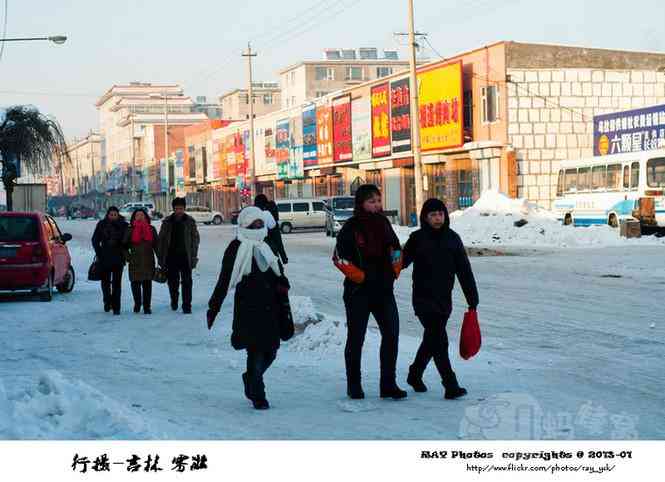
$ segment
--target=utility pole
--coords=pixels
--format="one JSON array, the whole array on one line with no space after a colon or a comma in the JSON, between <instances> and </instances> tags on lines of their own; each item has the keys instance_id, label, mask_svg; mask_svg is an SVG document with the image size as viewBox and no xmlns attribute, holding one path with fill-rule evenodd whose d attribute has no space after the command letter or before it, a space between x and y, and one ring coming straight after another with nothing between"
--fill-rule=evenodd
<instances>
[{"instance_id":1,"label":"utility pole","mask_svg":"<svg viewBox=\"0 0 665 482\"><path fill-rule=\"evenodd\" d=\"M132 183L131 181L132 201L136 191L135 186L135 180L136 164L135 160L134 137L134 113L131 107L130 108L130 149L132 164Z\"/></svg>"},{"instance_id":2,"label":"utility pole","mask_svg":"<svg viewBox=\"0 0 665 482\"><path fill-rule=\"evenodd\" d=\"M171 204L169 203L170 195L170 188L169 169L168 146L168 97L167 91L164 91L164 101L165 123L164 131L165 147L165 154L164 154L166 165L166 174L167 188L166 192L167 194L166 198L167 202L167 206Z\"/></svg>"},{"instance_id":3,"label":"utility pole","mask_svg":"<svg viewBox=\"0 0 665 482\"><path fill-rule=\"evenodd\" d=\"M424 192L423 191L423 182L420 143L419 108L418 103L418 87L416 69L416 50L417 44L415 39L414 26L414 17L413 0L408 0L409 34L409 40L410 54L409 58L410 70L410 107L411 143L414 162L415 196L416 223L418 223L419 216L418 215L423 203Z\"/></svg>"},{"instance_id":4,"label":"utility pole","mask_svg":"<svg viewBox=\"0 0 665 482\"><path fill-rule=\"evenodd\" d=\"M252 69L252 58L257 56L257 54L252 52L250 43L248 41L248 47L247 52L242 54L243 57L247 57L248 61L248 98L249 108L250 130L249 140L250 146L250 152L249 181L252 200L256 195L255 170L255 157L254 134L254 103Z\"/></svg>"}]
</instances>

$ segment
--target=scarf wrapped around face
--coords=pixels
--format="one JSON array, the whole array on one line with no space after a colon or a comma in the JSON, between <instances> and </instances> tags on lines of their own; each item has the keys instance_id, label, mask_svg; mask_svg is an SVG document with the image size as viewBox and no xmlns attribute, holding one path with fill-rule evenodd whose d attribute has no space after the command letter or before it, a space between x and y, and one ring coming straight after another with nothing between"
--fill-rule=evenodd
<instances>
[{"instance_id":1,"label":"scarf wrapped around face","mask_svg":"<svg viewBox=\"0 0 665 482\"><path fill-rule=\"evenodd\" d=\"M264 241L267 235L268 228L266 226L265 213L255 207L247 207L240 212L238 219L238 223L237 238L240 242L233 268L230 281L229 288L235 287L242 279L246 275L250 275L252 268L252 260L255 260L258 267L261 272L265 272L270 268L277 276L281 275L278 259L274 254L271 248ZM260 229L247 229L256 220L260 220L264 221L264 227Z\"/></svg>"},{"instance_id":2,"label":"scarf wrapped around face","mask_svg":"<svg viewBox=\"0 0 665 482\"><path fill-rule=\"evenodd\" d=\"M132 224L132 233L131 240L133 244L138 245L143 241L152 242L153 240L153 235L151 227L149 223L145 221L141 221L135 220Z\"/></svg>"}]
</instances>

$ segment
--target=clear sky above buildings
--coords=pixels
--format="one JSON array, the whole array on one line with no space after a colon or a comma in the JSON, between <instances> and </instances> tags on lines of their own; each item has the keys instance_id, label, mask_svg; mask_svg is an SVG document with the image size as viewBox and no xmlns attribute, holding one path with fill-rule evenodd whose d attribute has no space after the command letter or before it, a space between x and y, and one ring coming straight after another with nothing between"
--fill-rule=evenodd
<instances>
[{"instance_id":1,"label":"clear sky above buildings","mask_svg":"<svg viewBox=\"0 0 665 482\"><path fill-rule=\"evenodd\" d=\"M358 47L399 48L402 58L406 58L402 40L394 38L393 32L407 30L407 0L191 0L186 2L171 0L8 0L7 37L65 34L70 38L65 45L58 46L45 42L7 43L0 61L0 106L29 103L58 118L68 136L79 136L99 126L94 101L112 84L134 81L180 82L188 95L214 97L228 89L244 85L246 81L246 65L239 55L250 39L259 55L255 60L255 80L278 80L277 70L300 60L321 58L323 49L330 47ZM600 0L467 0L415 0L416 30L428 33L430 42L444 56L500 40L514 40L636 50L665 51L665 3L661 0L635 0L628 2ZM4 0L0 0L0 17L4 11ZM430 50L428 54L434 59L437 55Z\"/></svg>"}]
</instances>

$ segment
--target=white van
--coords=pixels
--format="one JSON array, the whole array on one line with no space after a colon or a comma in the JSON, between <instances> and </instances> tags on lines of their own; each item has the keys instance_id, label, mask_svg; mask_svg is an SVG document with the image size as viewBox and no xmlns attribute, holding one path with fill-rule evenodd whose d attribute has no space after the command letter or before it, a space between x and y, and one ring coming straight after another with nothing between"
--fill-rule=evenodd
<instances>
[{"instance_id":1,"label":"white van","mask_svg":"<svg viewBox=\"0 0 665 482\"><path fill-rule=\"evenodd\" d=\"M290 233L293 229L303 229L325 228L326 222L325 200L321 199L292 199L290 200L279 200L275 201L279 214L279 225L282 233L286 234Z\"/></svg>"}]
</instances>

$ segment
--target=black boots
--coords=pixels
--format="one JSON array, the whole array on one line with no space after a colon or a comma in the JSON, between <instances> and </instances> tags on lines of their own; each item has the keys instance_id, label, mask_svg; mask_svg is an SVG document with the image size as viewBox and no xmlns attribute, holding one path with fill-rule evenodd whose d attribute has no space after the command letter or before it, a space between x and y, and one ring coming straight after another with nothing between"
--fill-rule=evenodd
<instances>
[{"instance_id":1,"label":"black boots","mask_svg":"<svg viewBox=\"0 0 665 482\"><path fill-rule=\"evenodd\" d=\"M141 307L140 302L139 304L135 304L133 310L134 313L139 313L141 311Z\"/></svg>"},{"instance_id":2,"label":"black boots","mask_svg":"<svg viewBox=\"0 0 665 482\"><path fill-rule=\"evenodd\" d=\"M463 396L467 394L467 390L461 387L457 386L446 388L444 398L450 400L458 398Z\"/></svg>"},{"instance_id":3,"label":"black boots","mask_svg":"<svg viewBox=\"0 0 665 482\"><path fill-rule=\"evenodd\" d=\"M104 305L104 311L108 313L109 312L110 312L112 307L110 302L105 302Z\"/></svg>"},{"instance_id":4,"label":"black boots","mask_svg":"<svg viewBox=\"0 0 665 482\"><path fill-rule=\"evenodd\" d=\"M148 315L152 314L151 308L147 306L145 307L144 308L144 314Z\"/></svg>"},{"instance_id":5,"label":"black boots","mask_svg":"<svg viewBox=\"0 0 665 482\"><path fill-rule=\"evenodd\" d=\"M414 371L410 369L406 380L409 385L413 388L415 392L422 393L427 392L427 387L424 383L422 379L422 375L416 375Z\"/></svg>"},{"instance_id":6,"label":"black boots","mask_svg":"<svg viewBox=\"0 0 665 482\"><path fill-rule=\"evenodd\" d=\"M264 399L258 399L252 400L253 405L255 409L260 410L265 410L270 408L269 401L268 403L267 399L263 398Z\"/></svg>"},{"instance_id":7,"label":"black boots","mask_svg":"<svg viewBox=\"0 0 665 482\"><path fill-rule=\"evenodd\" d=\"M178 307L178 302L177 300L175 301L172 300L171 303L171 308L173 311L177 311Z\"/></svg>"},{"instance_id":8,"label":"black boots","mask_svg":"<svg viewBox=\"0 0 665 482\"><path fill-rule=\"evenodd\" d=\"M407 392L401 389L395 384L395 385L388 387L381 387L380 392L380 398L391 398L394 400L398 400L403 399L407 397Z\"/></svg>"},{"instance_id":9,"label":"black boots","mask_svg":"<svg viewBox=\"0 0 665 482\"><path fill-rule=\"evenodd\" d=\"M347 394L349 398L356 400L366 398L360 382L347 382Z\"/></svg>"}]
</instances>

